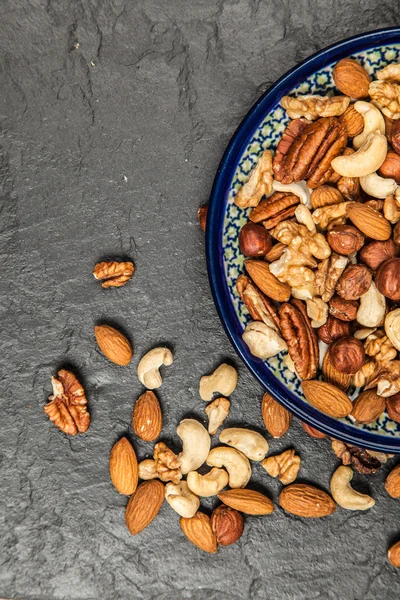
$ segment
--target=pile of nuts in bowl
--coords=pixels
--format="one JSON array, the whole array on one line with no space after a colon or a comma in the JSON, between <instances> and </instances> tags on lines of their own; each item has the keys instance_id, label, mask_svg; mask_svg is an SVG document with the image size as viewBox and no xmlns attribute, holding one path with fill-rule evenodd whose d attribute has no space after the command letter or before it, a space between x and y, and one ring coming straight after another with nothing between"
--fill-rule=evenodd
<instances>
[{"instance_id":1,"label":"pile of nuts in bowl","mask_svg":"<svg viewBox=\"0 0 400 600\"><path fill-rule=\"evenodd\" d=\"M378 71L374 82L360 63L352 59L343 59L334 66L333 79L342 95L282 97L281 104L291 118L274 152L266 149L233 201L238 207L250 208L249 219L239 233L239 245L245 259L246 275L239 275L237 289L253 320L246 327L242 337L252 354L264 360L286 350L285 365L302 380L303 393L309 402L324 413L337 418L350 416L356 423L367 424L377 420L386 408L391 419L400 423L400 190L400 64L392 64ZM353 403L346 393L350 388L362 390Z\"/></svg>"}]
</instances>

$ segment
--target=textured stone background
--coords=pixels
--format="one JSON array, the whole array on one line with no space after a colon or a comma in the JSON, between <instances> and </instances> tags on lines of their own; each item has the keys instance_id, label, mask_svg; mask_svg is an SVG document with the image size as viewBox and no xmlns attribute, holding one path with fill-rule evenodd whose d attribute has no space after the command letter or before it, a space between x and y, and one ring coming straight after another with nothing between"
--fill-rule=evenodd
<instances>
[{"instance_id":1,"label":"textured stone background","mask_svg":"<svg viewBox=\"0 0 400 600\"><path fill-rule=\"evenodd\" d=\"M196 222L197 207L207 200L218 161L238 123L261 93L286 70L315 51L346 36L400 22L397 1L308 0L195 0L0 0L0 203L1 300L0 557L0 595L10 599L192 599L353 600L396 599L400 595L399 575L386 561L387 546L399 533L399 505L385 494L382 483L388 468L367 480L357 476L358 489L371 490L378 503L367 515L338 510L330 519L307 521L287 516L278 508L271 517L247 518L245 532L238 544L208 557L187 542L179 528L177 515L166 504L153 524L136 538L130 536L123 521L126 499L115 492L108 478L108 456L113 443L129 429L132 407L141 390L135 372L138 356L157 343L169 343L177 357L159 394L166 420L162 438L176 444L175 426L186 414L204 418L204 405L197 395L198 378L228 357L239 367L240 383L232 398L231 422L262 427L259 407L262 392L236 358L218 320L207 282L203 235ZM50 389L50 377L60 365L72 365L83 378L93 419L88 433L69 440L46 419L42 408ZM309 439L297 422L285 438L271 443L273 453L293 445L302 456L301 478L327 488L335 462L327 442ZM116 323L132 336L136 357L128 369L111 365L96 350L92 326L101 319ZM90 273L99 258L130 256L138 266L133 281L120 290L102 290ZM276 501L280 486L256 466L254 478ZM151 454L151 444L134 442L140 459Z\"/></svg>"}]
</instances>

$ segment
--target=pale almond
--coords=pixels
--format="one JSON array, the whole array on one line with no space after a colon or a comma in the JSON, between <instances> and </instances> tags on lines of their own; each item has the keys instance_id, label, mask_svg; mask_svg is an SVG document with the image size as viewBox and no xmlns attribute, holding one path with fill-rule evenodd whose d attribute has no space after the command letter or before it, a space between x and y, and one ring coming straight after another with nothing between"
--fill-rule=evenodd
<instances>
[{"instance_id":1,"label":"pale almond","mask_svg":"<svg viewBox=\"0 0 400 600\"><path fill-rule=\"evenodd\" d=\"M332 498L324 491L308 484L301 484L295 483L284 488L281 492L279 499L280 506L287 512L300 517L313 518L325 517L331 515L336 509L336 504Z\"/></svg>"},{"instance_id":2,"label":"pale almond","mask_svg":"<svg viewBox=\"0 0 400 600\"><path fill-rule=\"evenodd\" d=\"M125 517L126 523L129 530L132 535L138 534L150 524L157 515L163 503L165 494L164 486L159 480L152 480L150 481L145 481L139 485L135 493L130 498L126 508Z\"/></svg>"},{"instance_id":3,"label":"pale almond","mask_svg":"<svg viewBox=\"0 0 400 600\"><path fill-rule=\"evenodd\" d=\"M132 420L132 426L135 433L138 437L145 441L153 441L157 439L161 432L162 426L162 414L160 405L156 395L153 391L146 391L138 398L133 409Z\"/></svg>"},{"instance_id":4,"label":"pale almond","mask_svg":"<svg viewBox=\"0 0 400 600\"><path fill-rule=\"evenodd\" d=\"M339 418L347 416L352 411L352 403L348 396L338 388L329 383L316 380L308 380L302 382L302 386L305 397L313 406L322 412L332 417Z\"/></svg>"},{"instance_id":5,"label":"pale almond","mask_svg":"<svg viewBox=\"0 0 400 600\"><path fill-rule=\"evenodd\" d=\"M119 493L126 495L130 495L134 493L137 487L138 481L138 463L135 452L132 446L126 438L122 437L112 448L110 456L110 465L109 463L111 481Z\"/></svg>"},{"instance_id":6,"label":"pale almond","mask_svg":"<svg viewBox=\"0 0 400 600\"><path fill-rule=\"evenodd\" d=\"M361 204L357 202L348 203L347 210L347 214L352 222L363 234L372 239L375 240L385 241L391 237L392 231L389 221L378 211L364 204Z\"/></svg>"},{"instance_id":7,"label":"pale almond","mask_svg":"<svg viewBox=\"0 0 400 600\"><path fill-rule=\"evenodd\" d=\"M385 484L385 488L389 495L394 498L400 498L400 463L390 472L386 479Z\"/></svg>"},{"instance_id":8,"label":"pale almond","mask_svg":"<svg viewBox=\"0 0 400 600\"><path fill-rule=\"evenodd\" d=\"M125 366L129 364L132 358L133 354L131 345L127 338L118 330L108 325L95 326L95 337L100 350L110 361L120 366Z\"/></svg>"},{"instance_id":9,"label":"pale almond","mask_svg":"<svg viewBox=\"0 0 400 600\"><path fill-rule=\"evenodd\" d=\"M216 536L212 529L210 517L204 513L199 511L191 518L187 518L181 517L180 522L181 529L188 540L200 549L208 553L212 553L213 554L217 552L217 541Z\"/></svg>"},{"instance_id":10,"label":"pale almond","mask_svg":"<svg viewBox=\"0 0 400 600\"><path fill-rule=\"evenodd\" d=\"M386 402L385 398L377 395L376 390L372 389L360 393L354 402L352 411L351 412L351 416L355 419L357 423L364 424L369 424L376 420L384 411Z\"/></svg>"},{"instance_id":11,"label":"pale almond","mask_svg":"<svg viewBox=\"0 0 400 600\"><path fill-rule=\"evenodd\" d=\"M263 397L261 406L262 412L262 417L267 431L275 438L280 438L288 431L291 421L292 414L267 393L265 393Z\"/></svg>"},{"instance_id":12,"label":"pale almond","mask_svg":"<svg viewBox=\"0 0 400 600\"><path fill-rule=\"evenodd\" d=\"M232 489L218 494L218 498L226 505L241 512L251 515L266 515L272 513L274 510L273 502L267 497L261 493L250 489Z\"/></svg>"},{"instance_id":13,"label":"pale almond","mask_svg":"<svg viewBox=\"0 0 400 600\"><path fill-rule=\"evenodd\" d=\"M268 263L262 261L252 260L245 260L244 263L247 271L256 286L266 295L274 300L281 302L285 302L290 298L291 292L290 286L285 283L282 283L270 272Z\"/></svg>"}]
</instances>

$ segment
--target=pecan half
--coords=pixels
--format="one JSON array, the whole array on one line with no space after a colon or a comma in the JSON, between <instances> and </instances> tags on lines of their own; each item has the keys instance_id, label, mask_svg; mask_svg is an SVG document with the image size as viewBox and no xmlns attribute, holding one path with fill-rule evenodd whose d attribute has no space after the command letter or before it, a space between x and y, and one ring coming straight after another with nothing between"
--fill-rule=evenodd
<instances>
[{"instance_id":1,"label":"pecan half","mask_svg":"<svg viewBox=\"0 0 400 600\"><path fill-rule=\"evenodd\" d=\"M291 304L287 303L282 304L280 310L281 329L282 335L288 346L288 351L295 365L296 371L302 380L315 378L319 361L319 350L317 338L313 329L304 304L299 300L293 299Z\"/></svg>"},{"instance_id":2,"label":"pecan half","mask_svg":"<svg viewBox=\"0 0 400 600\"><path fill-rule=\"evenodd\" d=\"M265 150L259 158L257 163L251 172L248 180L241 188L238 192L233 202L238 206L242 208L254 207L257 206L263 196L270 193L272 189L273 174L272 169L272 152L269 150Z\"/></svg>"},{"instance_id":3,"label":"pecan half","mask_svg":"<svg viewBox=\"0 0 400 600\"><path fill-rule=\"evenodd\" d=\"M293 194L288 194L284 192L275 192L269 197L261 201L258 206L253 209L250 213L249 218L252 222L256 223L263 222L264 227L267 229L272 229L279 223L294 216L296 208L300 201L299 197Z\"/></svg>"},{"instance_id":4,"label":"pecan half","mask_svg":"<svg viewBox=\"0 0 400 600\"><path fill-rule=\"evenodd\" d=\"M365 474L371 474L376 472L381 466L381 461L366 450L340 441L332 439L332 448L337 457L341 459L344 465L351 465L359 472Z\"/></svg>"},{"instance_id":5,"label":"pecan half","mask_svg":"<svg viewBox=\"0 0 400 600\"><path fill-rule=\"evenodd\" d=\"M247 276L241 274L236 283L236 287L240 297L246 306L253 320L263 322L269 326L273 325L276 330L280 332L280 320L273 302L260 292Z\"/></svg>"},{"instance_id":6,"label":"pecan half","mask_svg":"<svg viewBox=\"0 0 400 600\"><path fill-rule=\"evenodd\" d=\"M315 282L318 296L321 296L324 302L329 302L334 295L336 284L344 271L348 263L348 258L335 253L332 253L330 257L320 262L316 272Z\"/></svg>"},{"instance_id":7,"label":"pecan half","mask_svg":"<svg viewBox=\"0 0 400 600\"><path fill-rule=\"evenodd\" d=\"M106 262L97 263L93 272L93 274L96 280L104 280L102 284L102 288L117 287L123 286L131 277L134 272L135 268L132 262L125 262L110 261Z\"/></svg>"},{"instance_id":8,"label":"pecan half","mask_svg":"<svg viewBox=\"0 0 400 600\"><path fill-rule=\"evenodd\" d=\"M70 435L76 435L78 432L83 433L88 429L90 422L90 415L87 408L87 401L84 390L76 376L68 370L62 369L57 373L57 378L52 376L53 395L49 396L49 403L44 406L44 410L51 421L63 432Z\"/></svg>"},{"instance_id":9,"label":"pecan half","mask_svg":"<svg viewBox=\"0 0 400 600\"><path fill-rule=\"evenodd\" d=\"M304 179L308 180L307 185L311 189L327 182L333 173L330 164L334 157L338 156L347 143L347 133L343 124L336 117L329 117L320 119L306 125L299 119L292 121L284 133L281 141L278 145L273 163L275 178L285 184L300 181Z\"/></svg>"}]
</instances>

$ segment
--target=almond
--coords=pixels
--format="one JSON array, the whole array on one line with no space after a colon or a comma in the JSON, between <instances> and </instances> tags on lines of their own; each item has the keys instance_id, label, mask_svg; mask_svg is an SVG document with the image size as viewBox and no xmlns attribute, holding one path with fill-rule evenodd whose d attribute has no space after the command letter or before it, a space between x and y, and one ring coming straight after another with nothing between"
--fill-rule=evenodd
<instances>
[{"instance_id":1,"label":"almond","mask_svg":"<svg viewBox=\"0 0 400 600\"><path fill-rule=\"evenodd\" d=\"M386 479L385 484L385 488L389 495L394 498L400 498L400 463L391 471Z\"/></svg>"},{"instance_id":2,"label":"almond","mask_svg":"<svg viewBox=\"0 0 400 600\"><path fill-rule=\"evenodd\" d=\"M109 463L111 481L119 493L126 495L130 495L134 493L137 487L138 481L138 463L135 452L132 446L129 442L126 437L122 437L113 447L110 456L110 465Z\"/></svg>"},{"instance_id":3,"label":"almond","mask_svg":"<svg viewBox=\"0 0 400 600\"><path fill-rule=\"evenodd\" d=\"M290 425L292 414L267 393L265 393L262 400L262 417L267 431L275 438L280 438L286 433Z\"/></svg>"},{"instance_id":4,"label":"almond","mask_svg":"<svg viewBox=\"0 0 400 600\"><path fill-rule=\"evenodd\" d=\"M352 411L352 404L348 396L338 388L329 383L316 380L302 381L303 392L306 398L313 406L322 412L332 417L339 418L347 416Z\"/></svg>"},{"instance_id":5,"label":"almond","mask_svg":"<svg viewBox=\"0 0 400 600\"><path fill-rule=\"evenodd\" d=\"M389 549L388 554L388 559L392 566L396 567L400 567L400 541L396 543Z\"/></svg>"},{"instance_id":6,"label":"almond","mask_svg":"<svg viewBox=\"0 0 400 600\"><path fill-rule=\"evenodd\" d=\"M132 535L136 535L148 526L157 515L164 501L164 486L159 480L153 480L149 481L145 481L139 485L135 493L130 498L126 508L125 517L126 523L129 530Z\"/></svg>"},{"instance_id":7,"label":"almond","mask_svg":"<svg viewBox=\"0 0 400 600\"><path fill-rule=\"evenodd\" d=\"M131 345L127 338L118 330L108 325L95 326L95 335L97 343L102 353L112 362L121 366L125 366L130 363L133 354Z\"/></svg>"},{"instance_id":8,"label":"almond","mask_svg":"<svg viewBox=\"0 0 400 600\"><path fill-rule=\"evenodd\" d=\"M256 286L266 295L274 300L281 302L285 302L290 298L291 292L290 286L285 283L282 283L270 272L268 263L262 261L250 260L245 260L244 262L246 269Z\"/></svg>"},{"instance_id":9,"label":"almond","mask_svg":"<svg viewBox=\"0 0 400 600\"><path fill-rule=\"evenodd\" d=\"M213 554L217 552L217 541L216 536L212 529L210 517L199 511L191 518L186 518L182 517L180 520L180 525L183 532L189 541L203 551Z\"/></svg>"},{"instance_id":10,"label":"almond","mask_svg":"<svg viewBox=\"0 0 400 600\"><path fill-rule=\"evenodd\" d=\"M335 385L342 390L345 391L349 388L351 381L352 376L348 374L338 371L333 365L330 356L331 356L329 352L326 352L323 362L322 368L322 372L324 377L324 381L331 384Z\"/></svg>"},{"instance_id":11,"label":"almond","mask_svg":"<svg viewBox=\"0 0 400 600\"><path fill-rule=\"evenodd\" d=\"M317 439L323 439L327 437L329 437L324 433L304 422L301 422L302 426L305 431L312 437L316 438Z\"/></svg>"},{"instance_id":12,"label":"almond","mask_svg":"<svg viewBox=\"0 0 400 600\"><path fill-rule=\"evenodd\" d=\"M251 515L264 515L272 513L274 510L273 502L267 497L261 493L250 489L232 489L218 494L218 498L226 505L241 512Z\"/></svg>"},{"instance_id":13,"label":"almond","mask_svg":"<svg viewBox=\"0 0 400 600\"><path fill-rule=\"evenodd\" d=\"M368 424L373 422L381 415L385 408L386 403L385 398L377 395L375 390L371 389L360 393L358 397L355 399L351 413L356 422L362 424Z\"/></svg>"},{"instance_id":14,"label":"almond","mask_svg":"<svg viewBox=\"0 0 400 600\"><path fill-rule=\"evenodd\" d=\"M354 202L347 205L347 215L355 226L365 235L374 240L384 241L390 238L392 232L390 223L381 213L370 207L360 203Z\"/></svg>"},{"instance_id":15,"label":"almond","mask_svg":"<svg viewBox=\"0 0 400 600\"><path fill-rule=\"evenodd\" d=\"M132 420L132 426L135 433L138 437L145 441L154 441L160 434L162 427L162 414L160 405L156 395L153 391L146 391L138 398L133 409Z\"/></svg>"},{"instance_id":16,"label":"almond","mask_svg":"<svg viewBox=\"0 0 400 600\"><path fill-rule=\"evenodd\" d=\"M324 517L332 514L336 509L336 505L333 499L326 492L308 484L299 484L295 483L284 488L281 493L279 499L280 506L286 511L300 517Z\"/></svg>"},{"instance_id":17,"label":"almond","mask_svg":"<svg viewBox=\"0 0 400 600\"><path fill-rule=\"evenodd\" d=\"M369 94L369 86L371 82L371 78L365 69L355 59L346 58L339 61L335 66L333 70L333 77L336 87L344 94L353 98L366 98Z\"/></svg>"}]
</instances>

